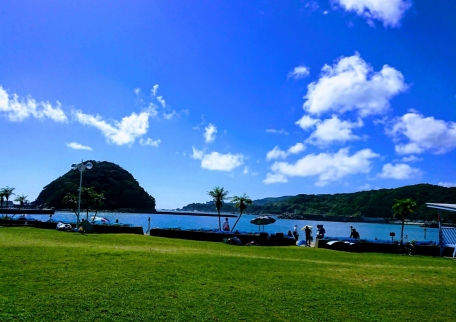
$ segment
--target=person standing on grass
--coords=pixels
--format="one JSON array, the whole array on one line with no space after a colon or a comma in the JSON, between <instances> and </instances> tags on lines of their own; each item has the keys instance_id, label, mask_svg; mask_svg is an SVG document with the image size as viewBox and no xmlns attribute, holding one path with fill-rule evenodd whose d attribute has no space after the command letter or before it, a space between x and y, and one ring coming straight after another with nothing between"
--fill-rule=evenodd
<instances>
[{"instance_id":1,"label":"person standing on grass","mask_svg":"<svg viewBox=\"0 0 456 322\"><path fill-rule=\"evenodd\" d=\"M228 218L225 218L225 222L223 224L223 230L226 231L230 231L230 227L229 225Z\"/></svg>"},{"instance_id":2,"label":"person standing on grass","mask_svg":"<svg viewBox=\"0 0 456 322\"><path fill-rule=\"evenodd\" d=\"M294 226L293 235L295 239L296 243L298 241L299 237L298 229L298 225L296 223Z\"/></svg>"},{"instance_id":3,"label":"person standing on grass","mask_svg":"<svg viewBox=\"0 0 456 322\"><path fill-rule=\"evenodd\" d=\"M305 231L306 241L306 248L307 246L310 247L311 245L311 235L312 231L310 227L306 225L304 231Z\"/></svg>"}]
</instances>

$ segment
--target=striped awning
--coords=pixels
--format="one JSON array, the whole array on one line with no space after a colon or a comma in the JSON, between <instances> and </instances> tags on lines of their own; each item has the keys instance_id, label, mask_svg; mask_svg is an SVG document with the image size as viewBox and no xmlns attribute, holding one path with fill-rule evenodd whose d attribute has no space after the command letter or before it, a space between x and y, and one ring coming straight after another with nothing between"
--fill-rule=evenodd
<instances>
[{"instance_id":1,"label":"striped awning","mask_svg":"<svg viewBox=\"0 0 456 322\"><path fill-rule=\"evenodd\" d=\"M444 227L441 228L442 234L442 244L449 245L456 245L456 228Z\"/></svg>"}]
</instances>

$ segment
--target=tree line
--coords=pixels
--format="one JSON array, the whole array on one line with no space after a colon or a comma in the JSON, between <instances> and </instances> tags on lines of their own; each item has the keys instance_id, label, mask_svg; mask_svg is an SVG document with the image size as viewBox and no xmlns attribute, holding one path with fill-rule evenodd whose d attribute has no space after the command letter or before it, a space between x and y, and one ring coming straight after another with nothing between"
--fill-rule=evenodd
<instances>
[{"instance_id":1,"label":"tree line","mask_svg":"<svg viewBox=\"0 0 456 322\"><path fill-rule=\"evenodd\" d=\"M7 186L5 187L0 189L0 206L2 210L1 214L2 218L3 216L4 203L8 207L10 197L16 194L14 192L15 188ZM22 195L17 195L14 201L19 203L19 209L23 208L24 204L28 204L27 195L26 195L20 194Z\"/></svg>"},{"instance_id":2,"label":"tree line","mask_svg":"<svg viewBox=\"0 0 456 322\"><path fill-rule=\"evenodd\" d=\"M447 203L456 204L456 187L449 188L430 184L418 184L391 189L382 189L349 193L315 195L311 194L300 194L295 196L275 198L268 198L267 203L263 200L253 200L248 212L252 214L266 214L281 215L286 214L289 219L297 219L312 215L322 215L328 217L339 216L359 218L364 217L370 217L390 219L394 217L393 206L397 200L413 199L416 204L416 210L407 218L414 220L436 220L438 210L426 207L426 203ZM213 205L208 203L193 203L181 208L185 211L214 211ZM226 202L223 208L223 212L238 212L237 204ZM443 215L444 220L452 219L455 214L446 211Z\"/></svg>"}]
</instances>

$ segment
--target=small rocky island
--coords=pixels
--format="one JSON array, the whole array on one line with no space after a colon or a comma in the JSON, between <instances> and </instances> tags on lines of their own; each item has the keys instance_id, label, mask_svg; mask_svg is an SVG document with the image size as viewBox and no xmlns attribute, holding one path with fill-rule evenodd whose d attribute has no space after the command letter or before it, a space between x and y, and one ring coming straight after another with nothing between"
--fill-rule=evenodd
<instances>
[{"instance_id":1,"label":"small rocky island","mask_svg":"<svg viewBox=\"0 0 456 322\"><path fill-rule=\"evenodd\" d=\"M90 160L93 165L92 169L88 171L84 171L82 184L83 188L90 188L97 194L103 196L98 201L96 206L99 210L103 210L121 212L136 212L155 213L155 199L142 188L132 174L118 165L110 162L104 161L99 162ZM78 193L80 176L80 171L69 170L68 172L45 186L35 201L35 206L43 208L53 208L61 210L71 208L64 201L65 196ZM81 209L83 206L84 198L81 198Z\"/></svg>"}]
</instances>

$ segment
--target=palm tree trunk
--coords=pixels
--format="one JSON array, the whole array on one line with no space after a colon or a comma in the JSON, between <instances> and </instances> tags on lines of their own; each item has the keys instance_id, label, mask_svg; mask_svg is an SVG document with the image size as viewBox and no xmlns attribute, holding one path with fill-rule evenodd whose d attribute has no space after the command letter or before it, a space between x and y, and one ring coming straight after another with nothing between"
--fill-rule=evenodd
<instances>
[{"instance_id":1,"label":"palm tree trunk","mask_svg":"<svg viewBox=\"0 0 456 322\"><path fill-rule=\"evenodd\" d=\"M240 215L237 219L231 230L232 233L234 229L240 219L242 215L242 211L241 210Z\"/></svg>"},{"instance_id":2,"label":"palm tree trunk","mask_svg":"<svg viewBox=\"0 0 456 322\"><path fill-rule=\"evenodd\" d=\"M98 210L96 210L93 215L92 220L93 221L94 221L97 215Z\"/></svg>"},{"instance_id":3,"label":"palm tree trunk","mask_svg":"<svg viewBox=\"0 0 456 322\"><path fill-rule=\"evenodd\" d=\"M403 233L404 229L405 219L402 220L401 236L400 244L402 245L403 243Z\"/></svg>"},{"instance_id":4,"label":"palm tree trunk","mask_svg":"<svg viewBox=\"0 0 456 322\"><path fill-rule=\"evenodd\" d=\"M7 195L6 199L6 203L7 207L6 207L8 210L9 203L9 199ZM14 215L11 216L14 217Z\"/></svg>"},{"instance_id":5,"label":"palm tree trunk","mask_svg":"<svg viewBox=\"0 0 456 322\"><path fill-rule=\"evenodd\" d=\"M221 227L221 218L220 209L216 209L218 210L218 214L219 228L220 232L222 230Z\"/></svg>"}]
</instances>

